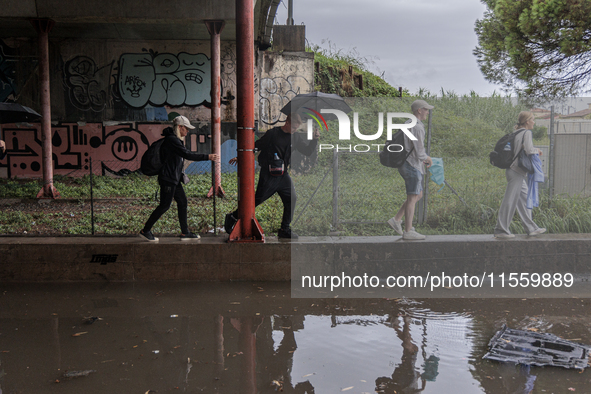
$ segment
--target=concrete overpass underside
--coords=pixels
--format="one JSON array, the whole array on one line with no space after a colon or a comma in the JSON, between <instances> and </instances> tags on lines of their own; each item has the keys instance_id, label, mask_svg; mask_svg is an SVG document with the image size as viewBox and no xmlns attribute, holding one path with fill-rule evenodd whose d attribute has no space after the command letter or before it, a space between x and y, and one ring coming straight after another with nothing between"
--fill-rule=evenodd
<instances>
[{"instance_id":1,"label":"concrete overpass underside","mask_svg":"<svg viewBox=\"0 0 591 394\"><path fill-rule=\"evenodd\" d=\"M108 0L98 1L54 0L9 0L0 7L0 38L19 37L36 37L37 33L29 21L33 19L52 19L55 23L50 33L50 39L109 39L132 40L209 40L210 36L204 22L208 20L224 20L226 24L221 36L222 41L234 41L236 37L236 23L235 0L176 0L171 2L151 1L132 1ZM260 44L269 42L279 0L255 0L254 19L255 39Z\"/></svg>"}]
</instances>

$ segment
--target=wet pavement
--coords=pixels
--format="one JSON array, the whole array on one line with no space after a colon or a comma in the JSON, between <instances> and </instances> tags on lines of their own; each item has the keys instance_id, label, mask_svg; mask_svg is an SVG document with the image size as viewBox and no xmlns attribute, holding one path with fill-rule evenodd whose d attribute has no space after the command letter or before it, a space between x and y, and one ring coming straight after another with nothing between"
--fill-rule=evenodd
<instances>
[{"instance_id":1,"label":"wet pavement","mask_svg":"<svg viewBox=\"0 0 591 394\"><path fill-rule=\"evenodd\" d=\"M0 296L0 385L1 393L237 393L448 393L591 393L591 372L551 367L523 367L483 359L489 339L505 324L512 328L553 333L563 338L591 345L591 299L429 299L291 299L289 282L248 282L236 283L152 282L145 283L2 284Z\"/></svg>"}]
</instances>

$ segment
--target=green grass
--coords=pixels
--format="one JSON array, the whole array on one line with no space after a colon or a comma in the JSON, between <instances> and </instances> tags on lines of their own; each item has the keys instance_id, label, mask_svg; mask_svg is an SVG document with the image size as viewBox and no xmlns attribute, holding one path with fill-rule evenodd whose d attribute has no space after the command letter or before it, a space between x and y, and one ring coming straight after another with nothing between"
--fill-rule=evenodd
<instances>
[{"instance_id":1,"label":"green grass","mask_svg":"<svg viewBox=\"0 0 591 394\"><path fill-rule=\"evenodd\" d=\"M430 181L429 188L427 222L417 229L426 234L491 234L495 225L497 213L506 185L504 171L491 166L486 158L478 157L444 158L445 179L466 202L467 206L447 187L443 188ZM338 212L340 221L369 221L378 224L340 224L337 229L344 235L392 235L392 231L384 222L394 215L406 197L403 182L397 171L380 166L376 155L364 154L360 155L340 155L339 177ZM55 184L63 199L70 199L70 203L53 203L42 206L35 202L29 205L0 210L0 234L74 234L90 234L91 224L89 197L89 181L60 179ZM142 176L135 176L118 179L94 177L99 191L95 190L95 232L99 234L136 234L158 202L154 200L154 193L157 189L155 179ZM328 169L329 174L293 228L303 235L327 235L332 229L333 181L328 159L320 157L324 165L319 165L309 174L293 176L298 196L298 202L294 218L298 217ZM541 191L541 207L533 210L534 221L552 233L591 233L591 198L558 196L549 202L546 192ZM206 232L213 229L213 200L205 197L211 180L210 175L194 175L186 190L189 199L189 224L195 231ZM276 195L256 209L257 218L266 234L274 234L280 225L283 205ZM216 199L217 211L216 219L218 228L222 226L225 214L237 207L236 174L223 174L222 185L227 197ZM4 198L35 198L39 185L37 181L16 181L0 180L0 189ZM179 234L176 203L172 207L156 224L154 232L160 234ZM511 229L516 233L524 233L517 215Z\"/></svg>"}]
</instances>

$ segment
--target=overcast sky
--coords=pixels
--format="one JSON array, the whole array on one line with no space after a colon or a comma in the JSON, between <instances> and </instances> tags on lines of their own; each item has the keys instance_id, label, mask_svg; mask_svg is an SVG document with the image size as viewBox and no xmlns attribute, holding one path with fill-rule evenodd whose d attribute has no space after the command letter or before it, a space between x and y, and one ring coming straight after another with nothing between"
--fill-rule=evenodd
<instances>
[{"instance_id":1,"label":"overcast sky","mask_svg":"<svg viewBox=\"0 0 591 394\"><path fill-rule=\"evenodd\" d=\"M385 80L395 87L401 86L415 94L421 87L439 95L441 88L461 94L469 93L472 89L481 96L490 95L494 90L501 92L500 87L487 82L481 74L472 51L478 45L474 29L475 20L482 18L486 7L478 0L293 0L295 24L305 24L307 41L328 49L328 41L338 49L345 51L356 49L360 56L373 59L375 65L369 69L378 74L384 73ZM276 23L285 25L287 18L287 0L283 0L279 6Z\"/></svg>"}]
</instances>

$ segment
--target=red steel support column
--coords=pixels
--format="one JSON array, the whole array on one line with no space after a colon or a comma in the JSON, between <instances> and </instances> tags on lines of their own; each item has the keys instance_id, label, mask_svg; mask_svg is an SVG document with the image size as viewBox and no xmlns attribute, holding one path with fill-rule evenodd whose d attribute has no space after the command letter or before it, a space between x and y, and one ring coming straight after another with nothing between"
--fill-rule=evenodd
<instances>
[{"instance_id":1,"label":"red steel support column","mask_svg":"<svg viewBox=\"0 0 591 394\"><path fill-rule=\"evenodd\" d=\"M54 25L54 21L47 19L33 19L31 22L38 34L39 66L40 91L41 101L42 154L43 172L43 186L36 198L59 198L59 194L53 185L53 166L51 138L51 112L50 89L49 64L49 33Z\"/></svg>"},{"instance_id":2,"label":"red steel support column","mask_svg":"<svg viewBox=\"0 0 591 394\"><path fill-rule=\"evenodd\" d=\"M244 318L240 318L241 322L241 330L239 336L239 349L243 352L241 377L242 379L241 394L257 394L256 379L256 329L254 325L253 318L249 317Z\"/></svg>"},{"instance_id":3,"label":"red steel support column","mask_svg":"<svg viewBox=\"0 0 591 394\"><path fill-rule=\"evenodd\" d=\"M239 349L243 354L241 357L242 361L240 389L239 394L257 394L256 365L256 333L263 320L261 316L255 318L251 317L247 317L231 318L231 325L239 332Z\"/></svg>"},{"instance_id":4,"label":"red steel support column","mask_svg":"<svg viewBox=\"0 0 591 394\"><path fill-rule=\"evenodd\" d=\"M211 37L211 98L212 102L211 113L212 136L211 145L212 148L211 153L220 155L221 160L221 50L220 47L221 44L220 35L225 25L225 21L204 21ZM215 191L217 197L223 197L225 193L221 185L221 161L222 160L212 163L213 183L211 188L207 196L212 197Z\"/></svg>"},{"instance_id":5,"label":"red steel support column","mask_svg":"<svg viewBox=\"0 0 591 394\"><path fill-rule=\"evenodd\" d=\"M254 9L253 0L236 0L236 31L237 53L237 112L238 178L239 198L238 205L239 219L229 237L229 241L248 242L264 242L264 234L255 218L254 187Z\"/></svg>"}]
</instances>

